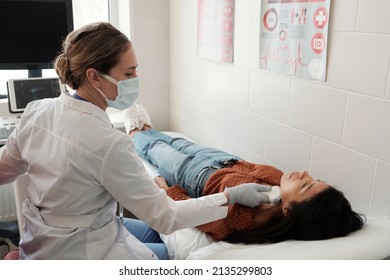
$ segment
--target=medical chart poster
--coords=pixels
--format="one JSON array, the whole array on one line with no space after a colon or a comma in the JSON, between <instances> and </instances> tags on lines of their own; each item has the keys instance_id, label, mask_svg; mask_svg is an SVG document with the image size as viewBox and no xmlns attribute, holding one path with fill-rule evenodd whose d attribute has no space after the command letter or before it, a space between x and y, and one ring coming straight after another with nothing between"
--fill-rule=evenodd
<instances>
[{"instance_id":1,"label":"medical chart poster","mask_svg":"<svg viewBox=\"0 0 390 280\"><path fill-rule=\"evenodd\" d=\"M328 39L328 32L330 0L261 0L260 46L260 68L267 71L321 81L325 81L326 77L326 66Z\"/></svg>"},{"instance_id":2,"label":"medical chart poster","mask_svg":"<svg viewBox=\"0 0 390 280\"><path fill-rule=\"evenodd\" d=\"M198 38L197 53L200 58L202 58L225 63L233 63L234 30L234 12L235 0L198 0Z\"/></svg>"}]
</instances>

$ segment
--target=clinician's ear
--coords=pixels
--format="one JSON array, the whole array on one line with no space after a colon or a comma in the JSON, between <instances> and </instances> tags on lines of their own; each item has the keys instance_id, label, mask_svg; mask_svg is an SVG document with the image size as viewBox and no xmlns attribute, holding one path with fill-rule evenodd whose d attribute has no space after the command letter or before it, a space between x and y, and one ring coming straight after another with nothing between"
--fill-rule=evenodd
<instances>
[{"instance_id":1,"label":"clinician's ear","mask_svg":"<svg viewBox=\"0 0 390 280\"><path fill-rule=\"evenodd\" d=\"M88 68L86 72L86 77L89 82L95 87L100 87L100 76L97 71L96 69L92 68Z\"/></svg>"}]
</instances>

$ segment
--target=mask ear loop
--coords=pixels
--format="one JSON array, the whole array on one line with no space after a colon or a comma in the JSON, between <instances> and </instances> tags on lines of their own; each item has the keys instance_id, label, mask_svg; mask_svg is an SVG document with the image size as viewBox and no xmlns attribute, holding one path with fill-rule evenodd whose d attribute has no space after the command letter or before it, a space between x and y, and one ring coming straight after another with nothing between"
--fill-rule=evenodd
<instances>
[{"instance_id":1,"label":"mask ear loop","mask_svg":"<svg viewBox=\"0 0 390 280\"><path fill-rule=\"evenodd\" d=\"M111 82L112 83L117 86L118 81L117 81L110 76L102 73L98 71L97 72L97 73L107 80ZM109 100L106 96L102 91L102 90L94 86L95 89L107 100Z\"/></svg>"},{"instance_id":2,"label":"mask ear loop","mask_svg":"<svg viewBox=\"0 0 390 280\"><path fill-rule=\"evenodd\" d=\"M106 100L108 99L105 95L101 90L102 89L96 88L98 87L93 86Z\"/></svg>"},{"instance_id":3,"label":"mask ear loop","mask_svg":"<svg viewBox=\"0 0 390 280\"><path fill-rule=\"evenodd\" d=\"M99 74L107 80L114 84L114 85L118 85L118 81L113 78L110 76L106 74L100 73Z\"/></svg>"}]
</instances>

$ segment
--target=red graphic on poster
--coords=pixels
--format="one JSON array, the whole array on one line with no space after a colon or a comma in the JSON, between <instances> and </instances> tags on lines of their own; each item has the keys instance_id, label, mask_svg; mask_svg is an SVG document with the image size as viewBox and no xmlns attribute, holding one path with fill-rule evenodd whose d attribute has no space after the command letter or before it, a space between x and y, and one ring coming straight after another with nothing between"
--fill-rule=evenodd
<instances>
[{"instance_id":1,"label":"red graphic on poster","mask_svg":"<svg viewBox=\"0 0 390 280\"><path fill-rule=\"evenodd\" d=\"M270 8L264 15L263 20L264 27L269 31L273 31L277 27L278 21L278 17L277 12L274 8Z\"/></svg>"},{"instance_id":2,"label":"red graphic on poster","mask_svg":"<svg viewBox=\"0 0 390 280\"><path fill-rule=\"evenodd\" d=\"M327 24L328 20L328 14L326 8L322 7L319 7L315 12L313 18L314 24L316 28L320 29L324 28Z\"/></svg>"},{"instance_id":3,"label":"red graphic on poster","mask_svg":"<svg viewBox=\"0 0 390 280\"><path fill-rule=\"evenodd\" d=\"M282 30L281 32L280 30L279 37L282 42L283 41L286 39L287 35L286 30Z\"/></svg>"},{"instance_id":4,"label":"red graphic on poster","mask_svg":"<svg viewBox=\"0 0 390 280\"><path fill-rule=\"evenodd\" d=\"M311 45L313 52L317 54L321 54L322 52L325 48L325 36L321 33L316 33L313 37L311 41Z\"/></svg>"},{"instance_id":5,"label":"red graphic on poster","mask_svg":"<svg viewBox=\"0 0 390 280\"><path fill-rule=\"evenodd\" d=\"M306 65L303 61L301 54L301 46L299 43L296 55L291 54L291 50L286 46L280 46L276 49L277 50L272 52L269 45L268 45L266 54L260 59L264 60L265 64L265 68L267 68L269 62L276 63L281 63L286 65L290 68L289 69L293 66L294 71L292 73L297 74L299 65L300 66L306 66Z\"/></svg>"},{"instance_id":6,"label":"red graphic on poster","mask_svg":"<svg viewBox=\"0 0 390 280\"><path fill-rule=\"evenodd\" d=\"M229 17L232 16L233 12L233 7L231 6L225 6L224 9L224 15Z\"/></svg>"},{"instance_id":7,"label":"red graphic on poster","mask_svg":"<svg viewBox=\"0 0 390 280\"><path fill-rule=\"evenodd\" d=\"M232 32L233 28L233 21L229 20L227 21L225 21L224 24L224 31L228 32Z\"/></svg>"},{"instance_id":8,"label":"red graphic on poster","mask_svg":"<svg viewBox=\"0 0 390 280\"><path fill-rule=\"evenodd\" d=\"M225 36L224 37L224 44L225 46L229 46L233 43L233 39L232 36L228 35L227 35Z\"/></svg>"}]
</instances>

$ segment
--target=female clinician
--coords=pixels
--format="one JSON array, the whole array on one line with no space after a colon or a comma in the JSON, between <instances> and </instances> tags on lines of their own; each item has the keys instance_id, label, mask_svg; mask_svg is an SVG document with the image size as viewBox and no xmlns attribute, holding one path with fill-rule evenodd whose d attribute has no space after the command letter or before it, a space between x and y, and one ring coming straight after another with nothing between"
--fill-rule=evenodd
<instances>
[{"instance_id":1,"label":"female clinician","mask_svg":"<svg viewBox=\"0 0 390 280\"><path fill-rule=\"evenodd\" d=\"M228 203L238 203L253 207L267 200L260 192L270 187L240 185L222 193L197 199L176 202L168 197L164 191L155 186L135 152L133 140L124 133L113 128L105 111L108 106L122 110L127 108L136 100L139 90L139 79L136 72L137 62L134 48L127 37L108 23L93 23L70 33L63 43L62 53L56 58L55 67L61 82L76 90L75 96L63 92L59 98L42 100L30 103L16 129L0 152L0 184L13 182L20 174L26 173L30 182L27 189L27 198L23 206L24 223L23 237L20 243L20 259L145 259L168 258L163 242L149 248L143 242L149 242L136 234L152 236L152 242L158 242L158 232L167 234L182 228L195 226L226 217ZM116 215L117 201L143 222L124 224L129 225L127 229Z\"/></svg>"}]
</instances>

